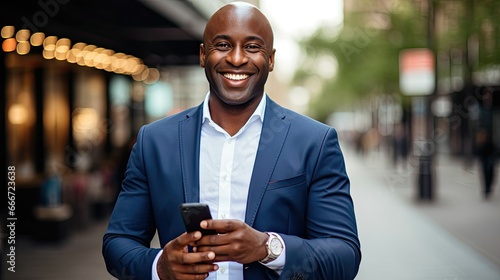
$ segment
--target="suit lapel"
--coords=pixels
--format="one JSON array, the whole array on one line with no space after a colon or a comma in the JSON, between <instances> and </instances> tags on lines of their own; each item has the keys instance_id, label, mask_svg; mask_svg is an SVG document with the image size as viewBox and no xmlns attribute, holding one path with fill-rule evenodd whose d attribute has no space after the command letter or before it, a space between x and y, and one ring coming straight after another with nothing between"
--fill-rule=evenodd
<instances>
[{"instance_id":1,"label":"suit lapel","mask_svg":"<svg viewBox=\"0 0 500 280\"><path fill-rule=\"evenodd\" d=\"M279 154L280 154L289 129L290 123L285 120L285 115L282 108L267 97L267 103L261 136L250 183L248 195L245 222L251 226L253 225L259 206L277 161Z\"/></svg>"},{"instance_id":2,"label":"suit lapel","mask_svg":"<svg viewBox=\"0 0 500 280\"><path fill-rule=\"evenodd\" d=\"M199 202L199 160L202 110L203 103L195 110L186 114L186 118L178 123L179 135L180 151L182 174L182 180L184 191L184 198L185 202Z\"/></svg>"}]
</instances>

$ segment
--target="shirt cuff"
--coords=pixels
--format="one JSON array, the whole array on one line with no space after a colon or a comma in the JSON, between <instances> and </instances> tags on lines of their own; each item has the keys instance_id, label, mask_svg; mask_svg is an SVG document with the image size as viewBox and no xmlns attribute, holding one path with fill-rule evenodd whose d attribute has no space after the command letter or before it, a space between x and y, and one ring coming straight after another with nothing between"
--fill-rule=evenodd
<instances>
[{"instance_id":1,"label":"shirt cuff","mask_svg":"<svg viewBox=\"0 0 500 280\"><path fill-rule=\"evenodd\" d=\"M163 250L160 250L156 257L155 257L154 261L152 265L152 280L160 280L159 276L158 275L157 268L157 264L159 259L162 254Z\"/></svg>"},{"instance_id":2,"label":"shirt cuff","mask_svg":"<svg viewBox=\"0 0 500 280\"><path fill-rule=\"evenodd\" d=\"M275 271L279 274L281 275L282 272L286 262L286 246L283 240L279 234L275 233L278 237L283 245L283 250L279 257L276 259L268 263L264 264L263 265Z\"/></svg>"}]
</instances>

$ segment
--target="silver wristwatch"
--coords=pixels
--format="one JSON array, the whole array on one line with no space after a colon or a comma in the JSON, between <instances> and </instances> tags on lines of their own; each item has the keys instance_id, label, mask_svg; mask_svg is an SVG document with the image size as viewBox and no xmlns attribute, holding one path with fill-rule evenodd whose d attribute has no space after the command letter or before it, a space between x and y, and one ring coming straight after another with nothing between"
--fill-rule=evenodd
<instances>
[{"instance_id":1,"label":"silver wristwatch","mask_svg":"<svg viewBox=\"0 0 500 280\"><path fill-rule=\"evenodd\" d=\"M265 244L268 254L265 258L259 261L260 263L265 264L266 264L277 259L281 254L283 252L284 246L281 240L277 234L275 233L270 232L266 232L269 236L269 237Z\"/></svg>"}]
</instances>

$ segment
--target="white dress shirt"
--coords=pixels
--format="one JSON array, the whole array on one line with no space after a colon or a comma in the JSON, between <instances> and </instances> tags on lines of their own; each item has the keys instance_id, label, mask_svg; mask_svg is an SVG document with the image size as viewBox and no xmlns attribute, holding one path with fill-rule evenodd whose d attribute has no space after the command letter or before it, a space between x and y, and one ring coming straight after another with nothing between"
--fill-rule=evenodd
<instances>
[{"instance_id":1,"label":"white dress shirt","mask_svg":"<svg viewBox=\"0 0 500 280\"><path fill-rule=\"evenodd\" d=\"M266 102L265 94L255 111L246 123L235 135L231 136L211 119L209 108L209 93L207 93L203 107L202 129L201 133L199 169L200 175L200 202L208 204L214 219L237 219L245 222L246 205L249 187L259 143L264 117ZM207 279L214 280L243 280L243 265L235 262L218 262L219 270L211 273ZM265 265L280 272L285 263L285 252L283 251L279 258ZM153 279L157 279L156 264L161 251L153 264Z\"/></svg>"}]
</instances>

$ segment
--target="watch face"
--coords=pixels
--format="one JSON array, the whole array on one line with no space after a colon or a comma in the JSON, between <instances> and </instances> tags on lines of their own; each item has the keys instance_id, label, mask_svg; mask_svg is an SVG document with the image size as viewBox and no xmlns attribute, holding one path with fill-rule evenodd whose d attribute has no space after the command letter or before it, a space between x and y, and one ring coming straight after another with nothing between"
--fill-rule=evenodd
<instances>
[{"instance_id":1,"label":"watch face","mask_svg":"<svg viewBox=\"0 0 500 280\"><path fill-rule=\"evenodd\" d=\"M271 252L275 255L280 255L283 249L282 245L279 239L277 238L273 238L270 243L270 248Z\"/></svg>"}]
</instances>

